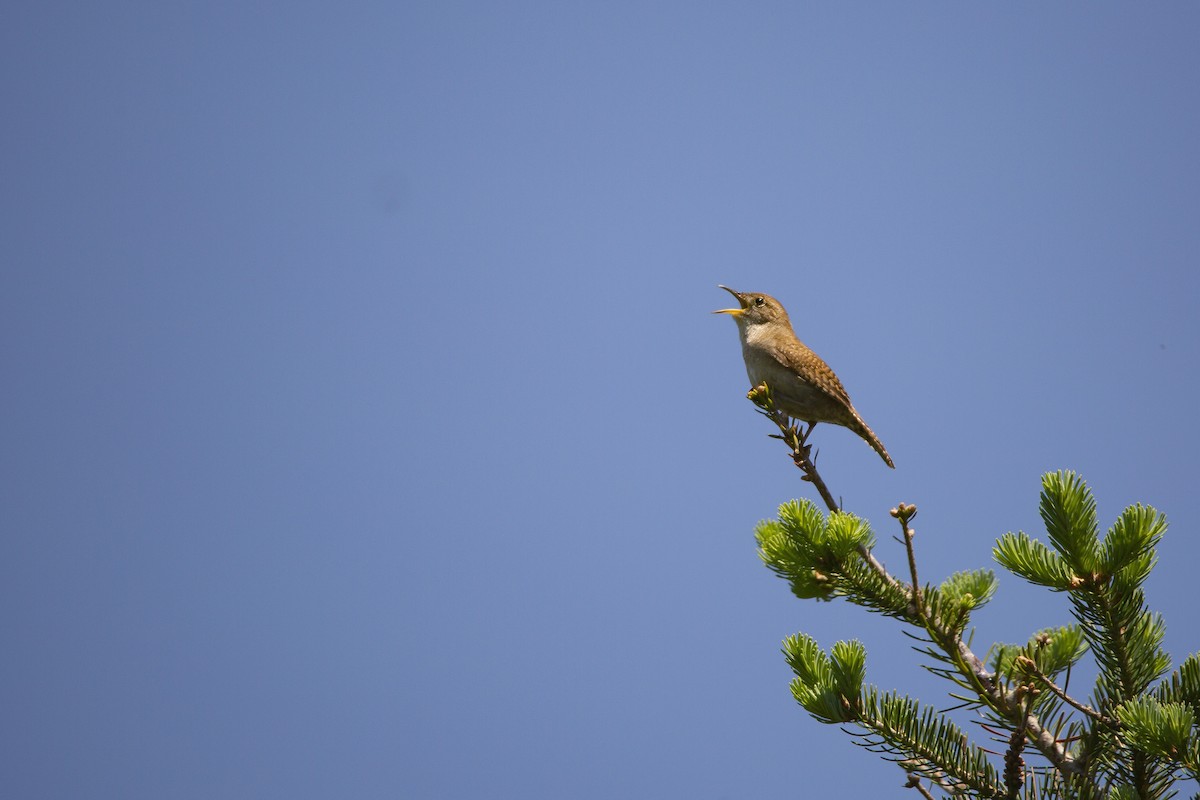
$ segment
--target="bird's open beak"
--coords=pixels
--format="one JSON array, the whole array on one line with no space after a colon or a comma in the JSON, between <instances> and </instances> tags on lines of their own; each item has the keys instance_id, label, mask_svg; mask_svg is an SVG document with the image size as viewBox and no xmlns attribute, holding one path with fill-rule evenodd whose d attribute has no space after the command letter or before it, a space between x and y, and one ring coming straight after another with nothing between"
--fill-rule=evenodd
<instances>
[{"instance_id":1,"label":"bird's open beak","mask_svg":"<svg viewBox=\"0 0 1200 800\"><path fill-rule=\"evenodd\" d=\"M723 285L719 285L719 287L729 292L738 300L740 307L736 308L717 310L711 313L729 314L735 317L739 317L744 313L747 306L747 302L742 294Z\"/></svg>"}]
</instances>

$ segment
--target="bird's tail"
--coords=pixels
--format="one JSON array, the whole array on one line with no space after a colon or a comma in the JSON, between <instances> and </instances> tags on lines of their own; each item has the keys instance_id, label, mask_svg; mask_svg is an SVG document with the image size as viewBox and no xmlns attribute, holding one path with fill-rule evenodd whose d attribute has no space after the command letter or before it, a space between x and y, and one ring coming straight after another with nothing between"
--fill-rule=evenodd
<instances>
[{"instance_id":1,"label":"bird's tail","mask_svg":"<svg viewBox=\"0 0 1200 800\"><path fill-rule=\"evenodd\" d=\"M851 410L853 422L849 427L869 444L881 457L890 468L895 468L894 463L880 440L869 427L855 411Z\"/></svg>"}]
</instances>

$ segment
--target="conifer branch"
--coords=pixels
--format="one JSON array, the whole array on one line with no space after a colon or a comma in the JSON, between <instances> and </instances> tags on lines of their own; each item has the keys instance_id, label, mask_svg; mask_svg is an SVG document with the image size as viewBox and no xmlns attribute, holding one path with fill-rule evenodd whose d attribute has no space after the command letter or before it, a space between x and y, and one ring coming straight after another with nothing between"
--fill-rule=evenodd
<instances>
[{"instance_id":1,"label":"conifer branch","mask_svg":"<svg viewBox=\"0 0 1200 800\"><path fill-rule=\"evenodd\" d=\"M916 506L900 503L891 513L902 525L913 584L910 592L918 623L924 626L934 643L945 652L960 673L968 680L970 688L996 712L1028 733L1036 748L1057 768L1070 772L1079 771L1075 760L1057 740L1054 736L1043 728L1038 718L1021 703L1014 701L1014 696L1001 688L995 676L971 650L954 626L947 626L946 621L926 614L919 589L913 540L914 533L908 523L917 511Z\"/></svg>"},{"instance_id":2,"label":"conifer branch","mask_svg":"<svg viewBox=\"0 0 1200 800\"><path fill-rule=\"evenodd\" d=\"M1146 608L1141 587L1155 562L1154 548L1165 529L1165 519L1150 507L1129 507L1102 541L1095 521L1095 504L1086 485L1071 472L1044 475L1040 509L1051 547L1021 533L1003 535L993 551L997 561L1021 578L1069 596L1078 624L1039 631L1026 645L1000 645L992 670L973 652L966 634L970 614L993 594L996 580L989 570L956 573L937 586L920 583L911 522L917 507L902 503L889 512L901 524L910 584L891 574L873 555L875 540L868 523L842 510L815 468L808 439L814 424L804 429L776 409L765 384L748 395L776 425L796 464L821 495L829 515L807 500L781 505L778 520L760 523L756 533L762 559L802 597L830 599L838 596L916 627L920 632L907 633L927 645L916 648L937 661L929 670L966 690L953 696L985 712L997 727L983 727L1008 743L1002 754L973 745L945 714L896 693L882 695L865 681L865 648L858 642L838 642L828 657L812 638L799 633L784 644L796 676L791 690L802 706L823 723L859 725L863 746L898 761L908 774L907 787L930 799L934 788L951 795L985 797L1164 798L1183 769L1200 781L1200 655L1190 657L1155 691L1149 687L1169 669L1170 659L1162 649L1163 619ZM1090 705L1072 696L1055 679L1091 649L1100 670ZM1036 750L1051 767L1027 767L1025 750ZM988 755L1003 757L1002 773Z\"/></svg>"},{"instance_id":3,"label":"conifer branch","mask_svg":"<svg viewBox=\"0 0 1200 800\"><path fill-rule=\"evenodd\" d=\"M806 443L816 423L812 421L802 433L797 423L776 407L769 387L765 382L751 389L746 396L757 406L758 411L774 423L781 433L768 436L781 440L791 449L793 462L804 473L802 480L812 483L817 489L830 512L841 511L841 506L833 497L815 465L815 457L811 453L811 446ZM894 588L904 588L902 583L889 573L886 569L873 555L869 548L861 547L858 552L874 573Z\"/></svg>"},{"instance_id":4,"label":"conifer branch","mask_svg":"<svg viewBox=\"0 0 1200 800\"><path fill-rule=\"evenodd\" d=\"M1026 656L1022 655L1015 660L1016 665L1057 697L1086 716L1108 727L1115 729L1118 725L1116 720L1101 713L1070 696L1050 678L1039 669L1034 661Z\"/></svg>"},{"instance_id":5,"label":"conifer branch","mask_svg":"<svg viewBox=\"0 0 1200 800\"><path fill-rule=\"evenodd\" d=\"M1014 693L1006 690L961 637L961 622L957 619L947 621L937 614L927 614L925 621L913 612L912 588L891 575L870 553L869 539L861 536L847 545L860 556L874 578L872 583L843 556L830 555L832 523L836 520L846 523L854 519L842 511L825 518L811 503L806 502L782 505L780 521L761 525L758 532L761 556L772 569L792 583L793 592L802 597L830 597L840 594L858 603L899 618L922 629L953 669L946 673L961 675L961 684L1010 725L1022 724L1035 748L1060 771L1076 773L1082 771L1075 759L1034 714L1028 712Z\"/></svg>"},{"instance_id":6,"label":"conifer branch","mask_svg":"<svg viewBox=\"0 0 1200 800\"><path fill-rule=\"evenodd\" d=\"M975 695L964 699L988 708L1009 732L1003 775L993 796L1018 797L1028 775L1022 753L1029 745L1048 761L1058 778L1047 785L1069 786L1087 796L1103 796L1105 781L1126 781L1140 797L1154 797L1168 776L1154 760L1113 735L1123 727L1107 710L1142 693L1170 664L1160 647L1163 623L1145 609L1140 585L1153 563L1152 548L1166 525L1153 509L1129 510L1102 546L1094 522L1094 503L1084 485L1068 472L1045 476L1041 508L1054 551L1022 534L1002 536L996 550L996 559L1020 576L1068 595L1101 669L1096 708L1072 697L1050 676L1082 655L1082 641L1043 653L1027 650L1018 665L1033 683L1011 686L974 654L964 636L970 614L991 592L995 581L983 571L958 574L939 588L920 584L911 522L916 506L900 503L890 514L901 523L910 583L897 579L875 557L869 527L847 539L846 528L866 524L843 512L817 470L808 441L815 423L803 427L777 410L765 384L752 390L748 396L776 426L796 465L816 488L830 514L827 519L811 506L789 512L802 529L780 539L759 537L764 559L773 570L791 581L798 596L831 598L838 595L921 628L931 647L922 651L948 665L930 668ZM924 740L902 741L904 732L866 714L856 721L880 737L872 744L906 756L901 762L910 774L910 787L929 797L923 779L954 795L983 776L953 759L931 758L937 752L908 749ZM1059 701L1101 729L1089 728L1058 713ZM1042 688L1053 696L1049 703L1035 698ZM1074 753L1066 745L1081 740ZM1038 716L1045 712L1048 726Z\"/></svg>"}]
</instances>

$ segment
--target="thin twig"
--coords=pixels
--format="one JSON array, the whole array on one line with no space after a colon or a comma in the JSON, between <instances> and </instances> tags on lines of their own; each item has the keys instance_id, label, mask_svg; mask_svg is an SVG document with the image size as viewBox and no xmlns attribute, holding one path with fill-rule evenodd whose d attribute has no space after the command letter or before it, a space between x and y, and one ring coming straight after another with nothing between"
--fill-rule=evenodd
<instances>
[{"instance_id":1,"label":"thin twig","mask_svg":"<svg viewBox=\"0 0 1200 800\"><path fill-rule=\"evenodd\" d=\"M910 526L909 521L918 513L915 505L900 503L896 508L891 509L890 515L898 520L902 528L911 578L911 602L914 608L915 614L925 627L929 628L929 621L924 605L920 587L913 543L915 532Z\"/></svg>"},{"instance_id":2,"label":"thin twig","mask_svg":"<svg viewBox=\"0 0 1200 800\"><path fill-rule=\"evenodd\" d=\"M804 472L804 479L812 483L817 489L830 511L837 511L841 510L816 468L814 459L811 455L811 446L806 443L816 423L811 421L801 436L795 423L789 426L793 434L793 462Z\"/></svg>"},{"instance_id":3,"label":"thin twig","mask_svg":"<svg viewBox=\"0 0 1200 800\"><path fill-rule=\"evenodd\" d=\"M1034 661L1026 656L1018 656L1018 665L1024 672L1035 679L1063 701L1083 714L1098 722L1114 729L1119 727L1119 723L1115 720L1102 714L1089 706L1080 702L1067 694L1065 690L1055 684L1051 678L1043 673L1036 665Z\"/></svg>"}]
</instances>

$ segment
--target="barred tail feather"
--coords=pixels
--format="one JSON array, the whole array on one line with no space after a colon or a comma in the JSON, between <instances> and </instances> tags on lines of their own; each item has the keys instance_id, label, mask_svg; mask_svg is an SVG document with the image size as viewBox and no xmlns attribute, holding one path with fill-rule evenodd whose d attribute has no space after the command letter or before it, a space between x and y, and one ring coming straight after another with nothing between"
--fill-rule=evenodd
<instances>
[{"instance_id":1,"label":"barred tail feather","mask_svg":"<svg viewBox=\"0 0 1200 800\"><path fill-rule=\"evenodd\" d=\"M858 414L852 410L852 413L855 424L849 426L853 431L867 442L881 457L890 468L895 468L894 463L880 440Z\"/></svg>"}]
</instances>

